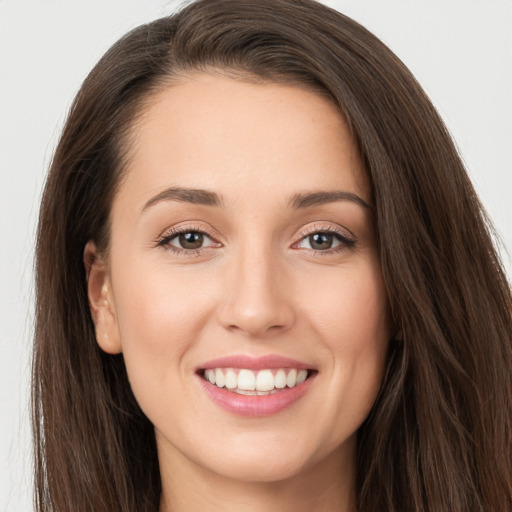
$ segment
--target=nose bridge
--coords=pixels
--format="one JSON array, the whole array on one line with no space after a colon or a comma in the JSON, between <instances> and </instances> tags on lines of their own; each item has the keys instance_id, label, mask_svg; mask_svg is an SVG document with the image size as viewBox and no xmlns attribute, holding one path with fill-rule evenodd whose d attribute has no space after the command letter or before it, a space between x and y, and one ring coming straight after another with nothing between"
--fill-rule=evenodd
<instances>
[{"instance_id":1,"label":"nose bridge","mask_svg":"<svg viewBox=\"0 0 512 512\"><path fill-rule=\"evenodd\" d=\"M293 311L286 292L285 276L281 270L279 257L268 238L264 241L257 237L251 237L234 250L228 263L223 304L221 311L221 321L226 328L240 330L253 337L260 337L272 331L283 330L291 325L293 321Z\"/></svg>"}]
</instances>

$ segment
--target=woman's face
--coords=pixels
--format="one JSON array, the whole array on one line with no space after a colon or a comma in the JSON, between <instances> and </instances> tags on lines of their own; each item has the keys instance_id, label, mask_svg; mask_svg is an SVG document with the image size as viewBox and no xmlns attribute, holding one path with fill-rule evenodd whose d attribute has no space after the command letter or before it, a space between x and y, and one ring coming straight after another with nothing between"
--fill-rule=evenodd
<instances>
[{"instance_id":1,"label":"woman's face","mask_svg":"<svg viewBox=\"0 0 512 512\"><path fill-rule=\"evenodd\" d=\"M99 345L109 353L122 351L135 397L155 428L161 466L179 463L245 481L268 481L286 479L332 458L353 463L356 432L374 403L381 382L390 330L386 297L371 218L371 191L357 149L342 116L330 102L313 93L288 85L248 83L206 74L196 74L156 95L136 124L126 174L113 203L110 250L107 259L96 258L89 277L89 291Z\"/></svg>"}]
</instances>

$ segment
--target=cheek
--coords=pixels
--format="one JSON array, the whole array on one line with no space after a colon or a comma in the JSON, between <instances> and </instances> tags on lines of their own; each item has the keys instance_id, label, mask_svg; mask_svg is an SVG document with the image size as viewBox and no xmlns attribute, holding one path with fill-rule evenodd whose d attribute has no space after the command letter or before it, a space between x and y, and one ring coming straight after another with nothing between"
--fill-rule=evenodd
<instances>
[{"instance_id":1,"label":"cheek","mask_svg":"<svg viewBox=\"0 0 512 512\"><path fill-rule=\"evenodd\" d=\"M130 265L124 265L113 277L117 320L124 358L131 384L138 399L149 390L153 392L172 389L174 384L187 369L187 354L197 341L203 327L211 302L208 297L207 288L203 287L200 292L196 293L186 273L171 272L169 268L150 266L146 269L139 263L136 272L130 272Z\"/></svg>"},{"instance_id":2,"label":"cheek","mask_svg":"<svg viewBox=\"0 0 512 512\"><path fill-rule=\"evenodd\" d=\"M337 427L352 425L355 429L362 423L370 410L377 396L383 377L390 332L389 316L387 298L379 267L375 264L367 264L343 273L336 285L326 282L323 293L317 293L309 299L309 318L316 331L315 335L321 342L327 365L330 369L328 375L330 391L338 398L333 405L332 418Z\"/></svg>"},{"instance_id":3,"label":"cheek","mask_svg":"<svg viewBox=\"0 0 512 512\"><path fill-rule=\"evenodd\" d=\"M315 320L316 326L334 353L347 356L354 355L367 351L382 352L378 348L384 345L389 335L389 316L387 298L379 267L374 261L364 261L356 266L340 271L339 279L330 275L323 284L317 280L316 285L311 284L307 289L314 290L314 294L309 294L304 307L309 309L309 316Z\"/></svg>"},{"instance_id":4,"label":"cheek","mask_svg":"<svg viewBox=\"0 0 512 512\"><path fill-rule=\"evenodd\" d=\"M191 279L190 272L177 270L163 264L155 265L150 261L145 265L140 263L132 265L127 264L118 268L118 273L113 275L116 310L123 344L143 344L151 348L157 349L158 345L179 347L182 343L187 344L188 334L200 328L202 319L209 306L209 291L211 283L196 276ZM172 339L174 343L168 343Z\"/></svg>"},{"instance_id":5,"label":"cheek","mask_svg":"<svg viewBox=\"0 0 512 512\"><path fill-rule=\"evenodd\" d=\"M384 287L379 275L374 275L370 272L360 275L357 279L347 282L346 292L332 316L338 320L330 328L335 335L330 338L332 351L336 358L336 362L343 370L347 380L352 381L358 387L356 391L360 391L370 399L374 396L380 385L384 367L389 337L389 318L387 302Z\"/></svg>"}]
</instances>

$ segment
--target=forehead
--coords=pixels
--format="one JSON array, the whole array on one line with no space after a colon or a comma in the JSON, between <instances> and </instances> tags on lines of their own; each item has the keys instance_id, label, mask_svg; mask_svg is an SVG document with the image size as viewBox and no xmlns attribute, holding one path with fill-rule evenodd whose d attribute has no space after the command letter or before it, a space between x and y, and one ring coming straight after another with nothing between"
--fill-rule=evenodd
<instances>
[{"instance_id":1,"label":"forehead","mask_svg":"<svg viewBox=\"0 0 512 512\"><path fill-rule=\"evenodd\" d=\"M237 201L259 193L276 199L275 204L281 204L285 197L304 190L344 189L357 194L370 201L369 185L355 142L343 117L335 106L326 98L295 86L273 83L251 83L226 77L198 73L169 86L155 95L142 111L133 128L133 145L129 148L127 174L119 195L129 195L132 202L141 203L161 190L175 186L216 190L228 201Z\"/></svg>"}]
</instances>

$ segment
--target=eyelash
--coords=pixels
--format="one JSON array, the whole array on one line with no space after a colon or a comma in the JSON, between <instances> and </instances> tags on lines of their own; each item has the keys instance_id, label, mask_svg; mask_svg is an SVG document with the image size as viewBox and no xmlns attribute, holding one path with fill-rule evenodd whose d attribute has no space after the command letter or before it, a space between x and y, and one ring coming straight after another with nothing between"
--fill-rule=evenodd
<instances>
[{"instance_id":1,"label":"eyelash","mask_svg":"<svg viewBox=\"0 0 512 512\"><path fill-rule=\"evenodd\" d=\"M356 243L356 238L351 238L339 230L334 228L331 226L324 226L314 225L301 233L299 241L293 244L295 246L299 244L308 237L314 234L327 234L334 235L339 240L340 244L339 246L325 250L306 249L312 251L314 255L322 257L337 254L348 249L352 249Z\"/></svg>"},{"instance_id":2,"label":"eyelash","mask_svg":"<svg viewBox=\"0 0 512 512\"><path fill-rule=\"evenodd\" d=\"M314 234L332 234L339 240L340 245L334 248L325 250L305 249L311 251L316 256L323 256L332 255L354 247L356 243L355 239L351 238L330 226L316 226L316 225L303 232L300 236L300 240L292 245L295 246L299 244L304 240ZM181 234L190 233L196 233L204 235L214 241L213 236L205 230L195 226L186 226L173 229L164 235L156 241L156 246L164 248L178 255L186 257L193 257L209 247L202 247L195 249L191 249L179 248L169 244L171 241Z\"/></svg>"},{"instance_id":3,"label":"eyelash","mask_svg":"<svg viewBox=\"0 0 512 512\"><path fill-rule=\"evenodd\" d=\"M162 247L180 256L191 257L198 255L201 251L205 249L204 247L195 249L190 249L180 248L170 245L170 242L175 238L181 234L190 233L198 233L206 236L213 240L213 236L209 233L197 226L185 226L173 229L157 240L156 247Z\"/></svg>"}]
</instances>

